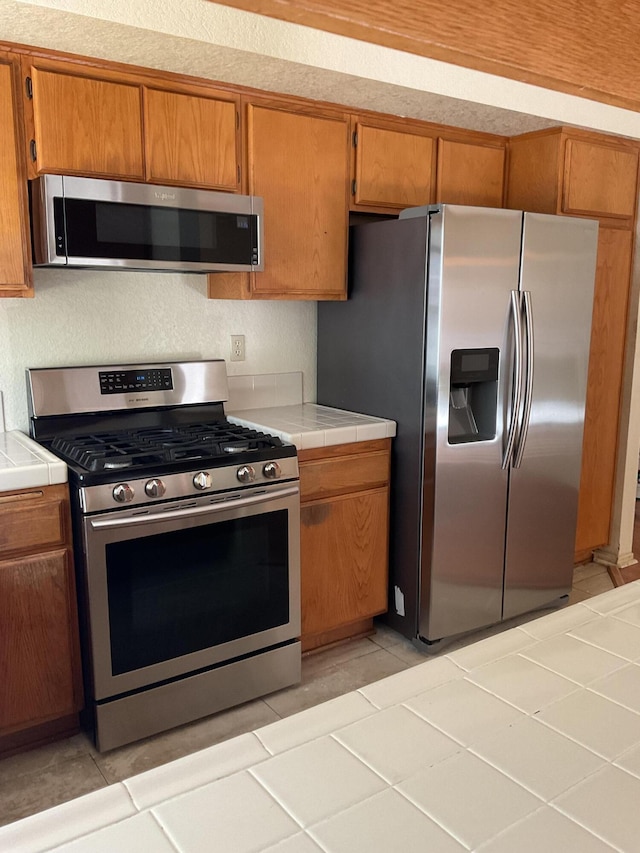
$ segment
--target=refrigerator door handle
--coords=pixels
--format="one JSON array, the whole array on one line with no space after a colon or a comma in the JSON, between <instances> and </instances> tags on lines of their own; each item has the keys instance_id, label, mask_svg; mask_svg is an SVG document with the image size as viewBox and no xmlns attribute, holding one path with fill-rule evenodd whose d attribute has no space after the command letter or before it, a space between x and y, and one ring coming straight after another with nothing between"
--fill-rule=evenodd
<instances>
[{"instance_id":1,"label":"refrigerator door handle","mask_svg":"<svg viewBox=\"0 0 640 853\"><path fill-rule=\"evenodd\" d=\"M514 344L514 365L511 415L501 468L506 470L511 462L518 423L518 415L521 406L522 390L522 329L521 318L520 295L519 291L511 290L510 312L513 324Z\"/></svg>"},{"instance_id":2,"label":"refrigerator door handle","mask_svg":"<svg viewBox=\"0 0 640 853\"><path fill-rule=\"evenodd\" d=\"M534 374L534 336L532 306L531 291L523 291L523 299L525 322L526 350L526 380L524 390L524 401L521 432L519 438L513 464L513 468L519 468L522 462L529 427L532 403L532 398Z\"/></svg>"}]
</instances>

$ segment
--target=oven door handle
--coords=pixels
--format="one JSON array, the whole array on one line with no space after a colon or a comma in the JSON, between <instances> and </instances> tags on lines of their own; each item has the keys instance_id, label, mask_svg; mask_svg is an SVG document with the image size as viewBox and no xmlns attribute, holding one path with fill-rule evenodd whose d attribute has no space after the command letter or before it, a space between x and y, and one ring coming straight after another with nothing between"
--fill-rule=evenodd
<instances>
[{"instance_id":1,"label":"oven door handle","mask_svg":"<svg viewBox=\"0 0 640 853\"><path fill-rule=\"evenodd\" d=\"M192 506L181 509L168 510L148 514L144 513L124 518L100 518L90 519L90 525L94 530L105 529L123 528L133 525L176 519L182 519L244 507L248 507L279 499L295 496L299 494L299 486L290 487L232 500L221 499L215 503L202 506Z\"/></svg>"}]
</instances>

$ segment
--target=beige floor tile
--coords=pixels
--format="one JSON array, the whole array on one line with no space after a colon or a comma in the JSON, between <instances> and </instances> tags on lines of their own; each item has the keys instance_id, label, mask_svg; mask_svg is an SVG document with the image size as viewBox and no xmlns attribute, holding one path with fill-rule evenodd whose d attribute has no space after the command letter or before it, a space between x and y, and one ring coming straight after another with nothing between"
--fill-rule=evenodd
<instances>
[{"instance_id":1,"label":"beige floor tile","mask_svg":"<svg viewBox=\"0 0 640 853\"><path fill-rule=\"evenodd\" d=\"M573 589L585 592L592 596L598 595L602 593L613 589L614 585L607 571L605 571L586 579L573 584Z\"/></svg>"},{"instance_id":2,"label":"beige floor tile","mask_svg":"<svg viewBox=\"0 0 640 853\"><path fill-rule=\"evenodd\" d=\"M608 574L606 567L601 564L593 562L591 562L575 567L573 575L573 584L581 582L592 577L604 574Z\"/></svg>"},{"instance_id":3,"label":"beige floor tile","mask_svg":"<svg viewBox=\"0 0 640 853\"><path fill-rule=\"evenodd\" d=\"M302 661L302 674L303 680L310 680L323 671L335 666L344 664L348 661L368 655L379 651L380 647L366 638L365 638L348 641L329 649L304 655Z\"/></svg>"},{"instance_id":4,"label":"beige floor tile","mask_svg":"<svg viewBox=\"0 0 640 853\"><path fill-rule=\"evenodd\" d=\"M100 754L93 751L96 763L108 781L113 782L122 780L233 737L248 732L277 720L279 716L263 700L257 700L141 741Z\"/></svg>"},{"instance_id":5,"label":"beige floor tile","mask_svg":"<svg viewBox=\"0 0 640 853\"><path fill-rule=\"evenodd\" d=\"M108 784L90 755L85 755L74 758L50 763L48 767L15 777L6 774L0 784L0 825L4 825L101 788Z\"/></svg>"},{"instance_id":6,"label":"beige floor tile","mask_svg":"<svg viewBox=\"0 0 640 853\"><path fill-rule=\"evenodd\" d=\"M284 717L364 686L387 676L394 674L407 668L407 664L386 650L380 649L372 654L368 654L324 670L315 679L307 680L303 677L302 683L265 697L265 701L277 714Z\"/></svg>"},{"instance_id":7,"label":"beige floor tile","mask_svg":"<svg viewBox=\"0 0 640 853\"><path fill-rule=\"evenodd\" d=\"M38 748L26 751L0 760L0 787L6 783L35 772L47 772L62 762L84 757L91 754L91 745L89 739L83 732L69 738L51 743ZM2 809L0 804L0 814Z\"/></svg>"},{"instance_id":8,"label":"beige floor tile","mask_svg":"<svg viewBox=\"0 0 640 853\"><path fill-rule=\"evenodd\" d=\"M592 597L591 594L583 590L574 587L571 591L568 604L570 605L579 603L588 599Z\"/></svg>"},{"instance_id":9,"label":"beige floor tile","mask_svg":"<svg viewBox=\"0 0 640 853\"><path fill-rule=\"evenodd\" d=\"M369 637L370 641L378 645L383 648L387 648L398 643L403 639L402 635L390 627L381 620L374 620L375 634Z\"/></svg>"}]
</instances>

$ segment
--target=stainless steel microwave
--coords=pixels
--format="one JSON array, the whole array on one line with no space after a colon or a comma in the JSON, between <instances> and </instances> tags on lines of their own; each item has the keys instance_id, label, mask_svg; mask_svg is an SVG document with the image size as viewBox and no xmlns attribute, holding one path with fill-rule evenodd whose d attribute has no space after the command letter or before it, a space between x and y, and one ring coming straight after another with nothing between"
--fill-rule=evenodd
<instances>
[{"instance_id":1,"label":"stainless steel microwave","mask_svg":"<svg viewBox=\"0 0 640 853\"><path fill-rule=\"evenodd\" d=\"M230 193L46 174L31 182L31 209L34 266L60 266L84 268L109 268L184 272L259 271L263 270L263 203L261 198Z\"/></svg>"}]
</instances>

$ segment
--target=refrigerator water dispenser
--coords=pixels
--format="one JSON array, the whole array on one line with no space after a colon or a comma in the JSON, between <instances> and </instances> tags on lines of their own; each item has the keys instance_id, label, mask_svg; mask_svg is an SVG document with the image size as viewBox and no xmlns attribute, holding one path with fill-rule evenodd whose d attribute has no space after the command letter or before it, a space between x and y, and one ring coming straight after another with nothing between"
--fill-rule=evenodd
<instances>
[{"instance_id":1,"label":"refrigerator water dispenser","mask_svg":"<svg viewBox=\"0 0 640 853\"><path fill-rule=\"evenodd\" d=\"M448 443L455 444L493 440L496 435L499 351L495 348L463 349L453 350L451 354L449 401Z\"/></svg>"}]
</instances>

